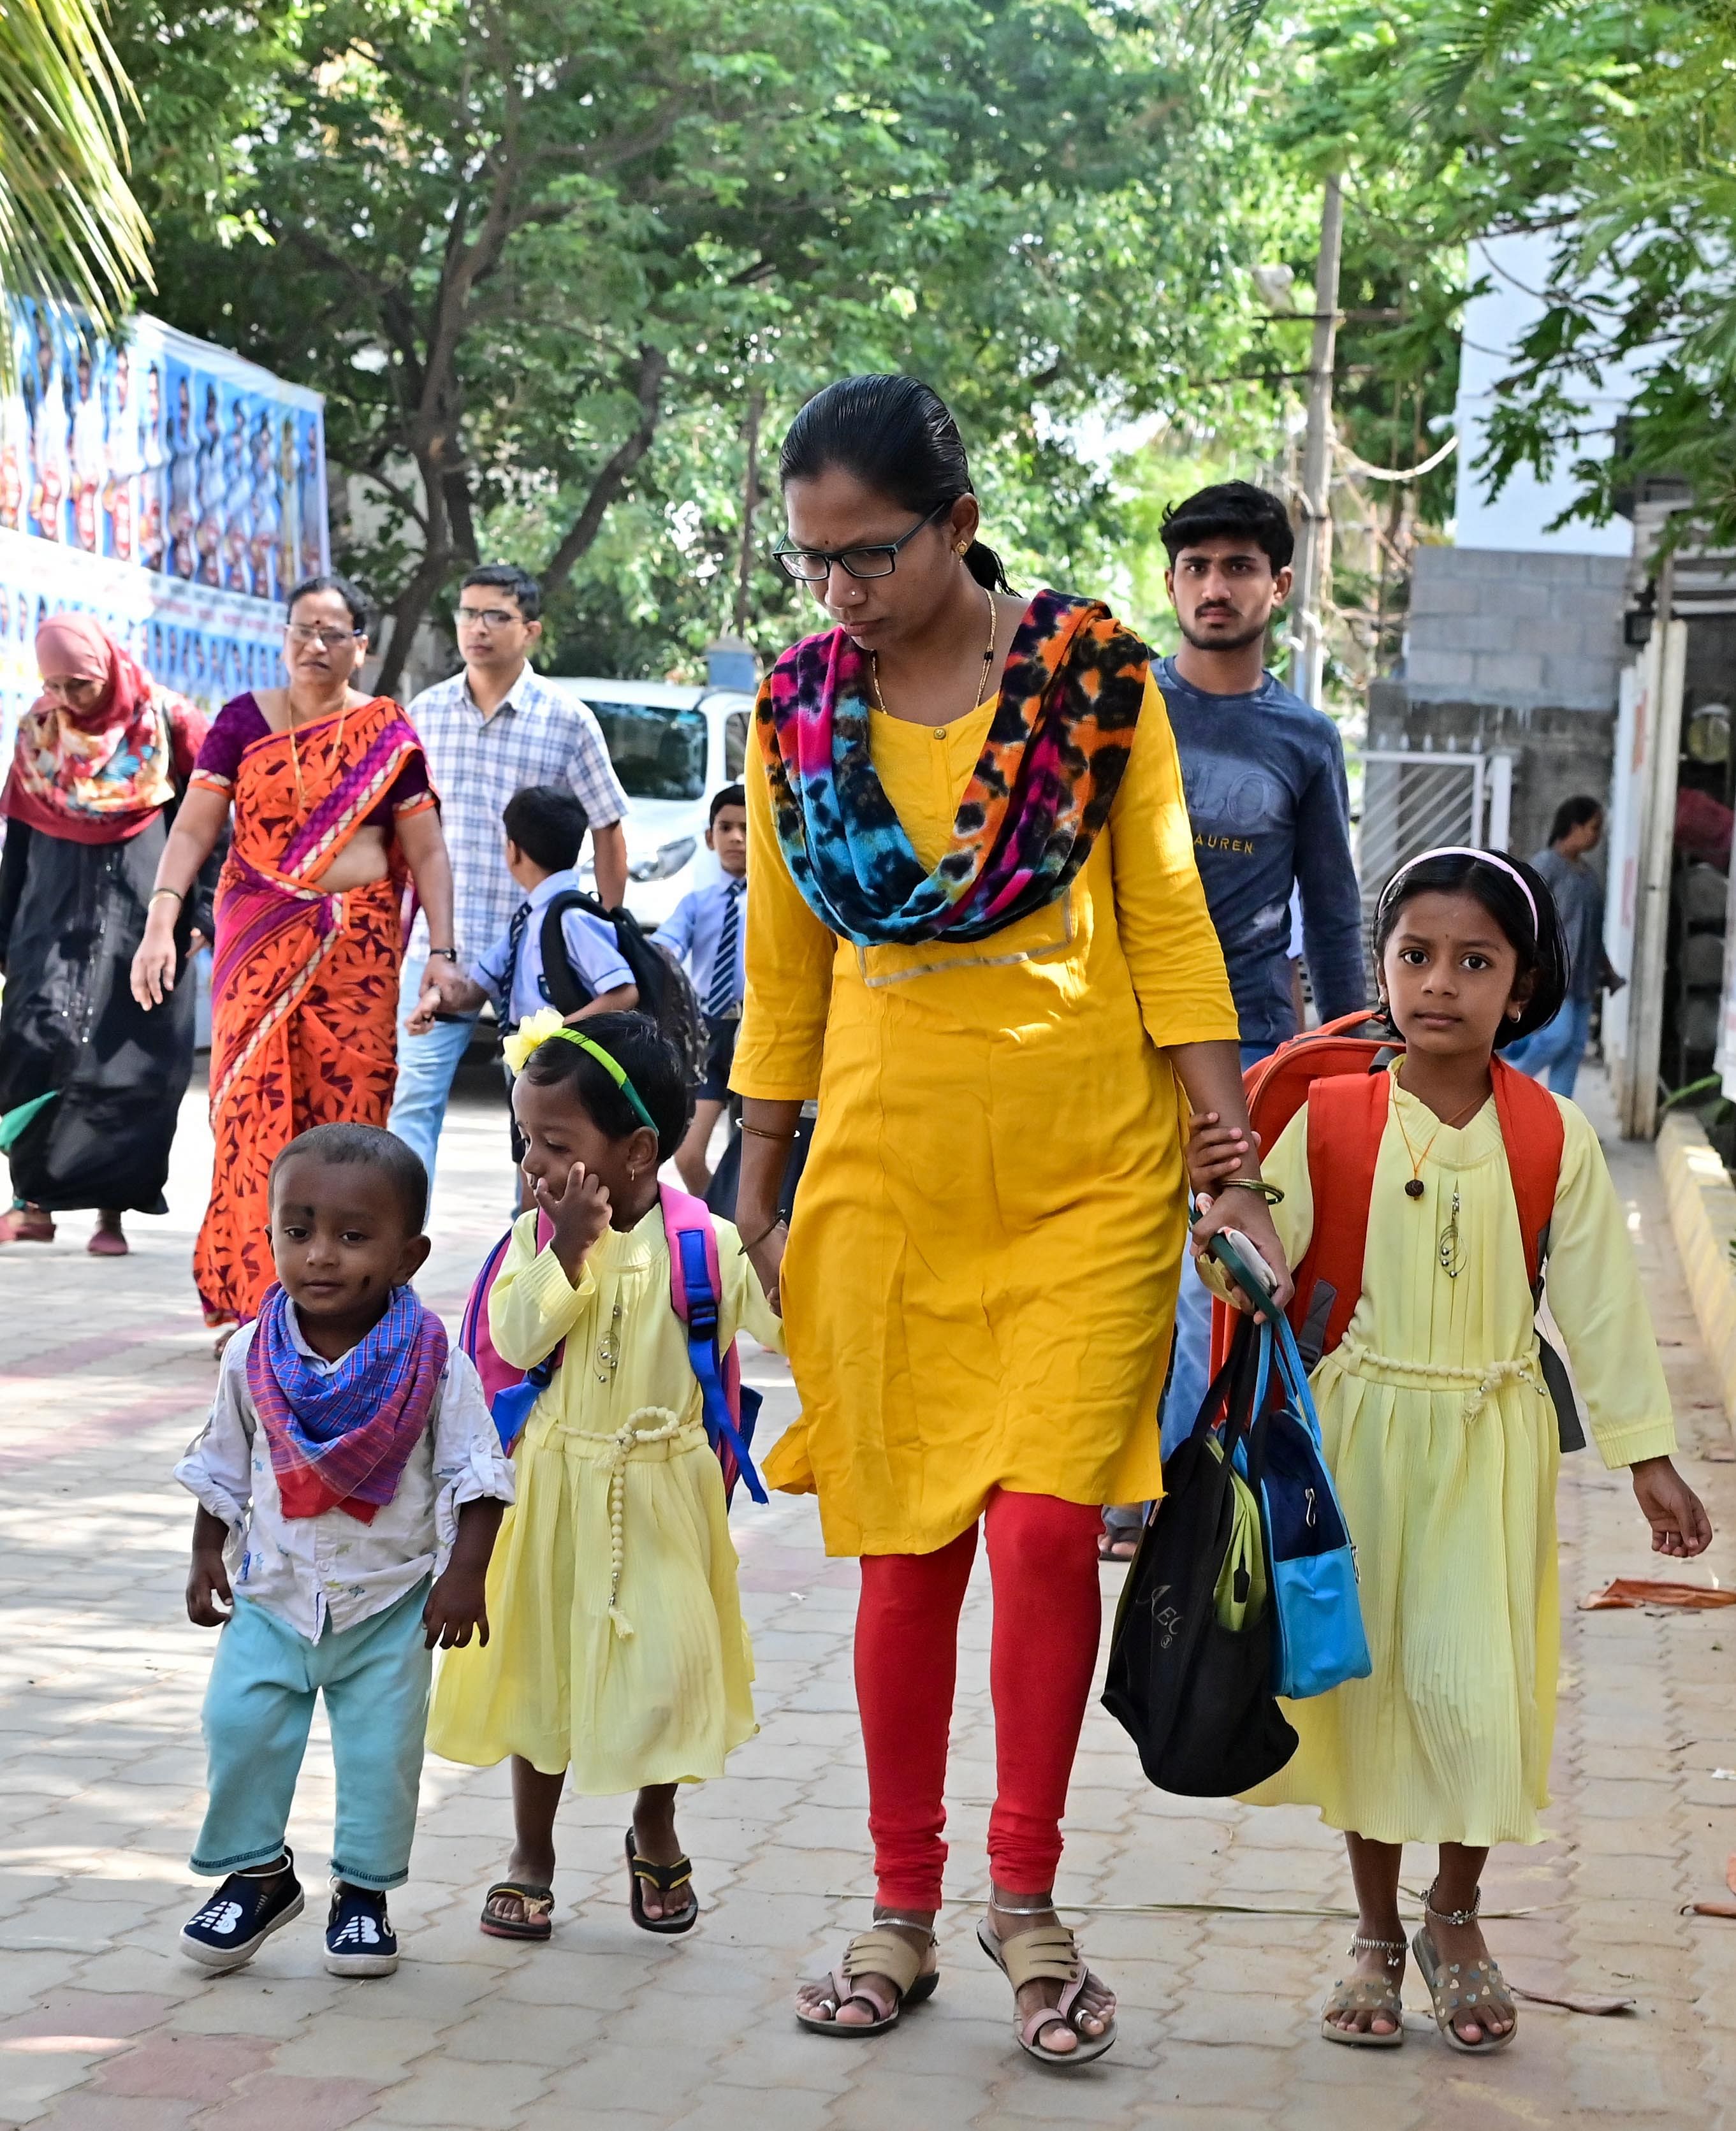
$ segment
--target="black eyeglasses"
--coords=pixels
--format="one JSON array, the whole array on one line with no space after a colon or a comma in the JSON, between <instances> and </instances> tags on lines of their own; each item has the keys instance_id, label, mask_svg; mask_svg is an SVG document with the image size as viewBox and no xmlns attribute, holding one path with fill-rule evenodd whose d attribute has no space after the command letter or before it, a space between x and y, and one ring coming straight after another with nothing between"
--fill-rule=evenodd
<instances>
[{"instance_id":1,"label":"black eyeglasses","mask_svg":"<svg viewBox=\"0 0 1736 2131\"><path fill-rule=\"evenodd\" d=\"M812 583L825 581L834 565L841 566L851 577L861 580L881 577L894 573L899 553L914 538L952 506L952 499L938 505L896 541L833 550L779 546L773 550L773 558L790 578L797 582Z\"/></svg>"}]
</instances>

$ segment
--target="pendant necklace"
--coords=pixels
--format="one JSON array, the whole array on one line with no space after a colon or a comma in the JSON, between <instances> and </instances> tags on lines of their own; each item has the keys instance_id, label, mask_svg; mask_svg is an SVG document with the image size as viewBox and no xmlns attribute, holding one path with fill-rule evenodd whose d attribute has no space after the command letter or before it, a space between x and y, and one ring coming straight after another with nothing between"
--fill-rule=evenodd
<instances>
[{"instance_id":1,"label":"pendant necklace","mask_svg":"<svg viewBox=\"0 0 1736 2131\"><path fill-rule=\"evenodd\" d=\"M614 1305L607 1331L597 1345L597 1381L607 1385L612 1381L620 1361L619 1329L622 1316L622 1305L618 1296Z\"/></svg>"},{"instance_id":2,"label":"pendant necklace","mask_svg":"<svg viewBox=\"0 0 1736 2131\"><path fill-rule=\"evenodd\" d=\"M989 609L989 634L984 653L981 671L971 709L977 709L985 699L992 668L998 625L998 615L992 591L985 586L984 590ZM870 672L873 706L888 715L880 684L877 654L870 651Z\"/></svg>"},{"instance_id":3,"label":"pendant necklace","mask_svg":"<svg viewBox=\"0 0 1736 2131\"><path fill-rule=\"evenodd\" d=\"M1487 1098L1480 1096L1450 1118L1441 1118L1419 1155L1411 1144L1402 1111L1395 1103L1393 1110L1412 1166L1412 1176L1403 1188L1408 1197L1419 1202L1427 1191L1419 1172L1441 1130L1456 1127L1481 1109ZM1448 1219L1437 1240L1437 1260L1450 1279L1456 1279L1465 1266L1459 1228L1460 1194L1455 1180L1452 1191Z\"/></svg>"}]
</instances>

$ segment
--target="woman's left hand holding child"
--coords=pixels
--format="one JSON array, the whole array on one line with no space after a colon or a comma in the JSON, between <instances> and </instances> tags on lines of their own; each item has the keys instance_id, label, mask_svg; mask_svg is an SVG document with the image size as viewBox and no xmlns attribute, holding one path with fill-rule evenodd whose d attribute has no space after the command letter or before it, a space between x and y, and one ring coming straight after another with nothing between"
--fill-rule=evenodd
<instances>
[{"instance_id":1,"label":"woman's left hand holding child","mask_svg":"<svg viewBox=\"0 0 1736 2131\"><path fill-rule=\"evenodd\" d=\"M1692 1558L1704 1552L1713 1537L1709 1517L1702 1502L1675 1468L1670 1458L1660 1457L1641 1461L1631 1468L1633 1486L1638 1505L1652 1528L1653 1552L1676 1558Z\"/></svg>"}]
</instances>

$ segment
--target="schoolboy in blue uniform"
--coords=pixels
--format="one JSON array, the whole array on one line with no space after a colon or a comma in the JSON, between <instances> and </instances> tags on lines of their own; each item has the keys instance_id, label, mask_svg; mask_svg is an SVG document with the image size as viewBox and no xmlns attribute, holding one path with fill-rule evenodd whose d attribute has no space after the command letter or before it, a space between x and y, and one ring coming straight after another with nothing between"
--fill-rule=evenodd
<instances>
[{"instance_id":1,"label":"schoolboy in blue uniform","mask_svg":"<svg viewBox=\"0 0 1736 2131\"><path fill-rule=\"evenodd\" d=\"M711 1181L707 1155L712 1133L728 1099L728 1084L744 999L747 829L744 788L737 783L721 788L712 797L705 843L718 859L722 878L688 893L655 936L655 942L686 967L705 1017L709 1045L704 1073L694 1092L694 1114L674 1161L688 1190L703 1197Z\"/></svg>"},{"instance_id":2,"label":"schoolboy in blue uniform","mask_svg":"<svg viewBox=\"0 0 1736 2131\"><path fill-rule=\"evenodd\" d=\"M506 930L473 964L457 989L447 989L454 1011L473 1013L489 1003L505 1032L554 1003L543 960L542 912L559 893L583 888L576 869L588 821L583 805L570 792L555 786L529 786L515 793L502 812L507 868L525 893ZM561 936L571 971L592 997L568 1019L575 1022L594 1015L631 1010L638 1004L639 992L611 925L582 909L568 909L561 917ZM439 994L427 989L405 1027L410 1034L426 1033L440 1003ZM515 1167L522 1152L513 1126Z\"/></svg>"}]
</instances>

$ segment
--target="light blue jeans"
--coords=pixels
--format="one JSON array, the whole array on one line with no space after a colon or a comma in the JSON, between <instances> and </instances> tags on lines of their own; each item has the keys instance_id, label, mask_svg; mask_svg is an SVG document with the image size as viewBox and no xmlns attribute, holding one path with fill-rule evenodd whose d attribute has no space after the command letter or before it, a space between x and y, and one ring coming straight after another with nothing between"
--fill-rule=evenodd
<instances>
[{"instance_id":1,"label":"light blue jeans","mask_svg":"<svg viewBox=\"0 0 1736 2131\"><path fill-rule=\"evenodd\" d=\"M336 1822L330 1863L332 1875L360 1888L384 1891L405 1881L415 1823L432 1667L421 1618L431 1579L424 1578L391 1607L350 1628L309 1641L260 1605L240 1597L220 1635L202 1713L208 1752L209 1803L190 1864L196 1874L215 1878L271 1863L281 1855L318 1693L325 1694L336 1778Z\"/></svg>"},{"instance_id":2,"label":"light blue jeans","mask_svg":"<svg viewBox=\"0 0 1736 2131\"><path fill-rule=\"evenodd\" d=\"M1569 998L1547 1023L1499 1054L1509 1064L1542 1080L1547 1075L1551 1092L1571 1099L1575 1093L1577 1073L1588 1043L1593 1000Z\"/></svg>"},{"instance_id":3,"label":"light blue jeans","mask_svg":"<svg viewBox=\"0 0 1736 2131\"><path fill-rule=\"evenodd\" d=\"M432 1188L439 1137L452 1082L471 1039L476 1016L438 1020L427 1035L406 1035L402 1026L420 997L427 958L406 955L401 972L397 1044L397 1080L387 1128L415 1150L423 1161Z\"/></svg>"},{"instance_id":4,"label":"light blue jeans","mask_svg":"<svg viewBox=\"0 0 1736 2131\"><path fill-rule=\"evenodd\" d=\"M1198 1277L1192 1257L1184 1252L1175 1316L1173 1353L1168 1384L1160 1410L1160 1453L1166 1460L1192 1428L1209 1386L1212 1295ZM1118 1530L1135 1530L1143 1524L1149 1505L1139 1503L1113 1507L1105 1511L1105 1522ZM1244 1072L1268 1055L1261 1046L1243 1046L1240 1058Z\"/></svg>"}]
</instances>

